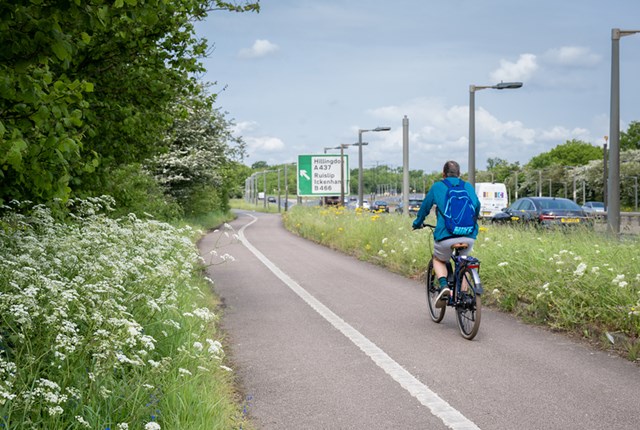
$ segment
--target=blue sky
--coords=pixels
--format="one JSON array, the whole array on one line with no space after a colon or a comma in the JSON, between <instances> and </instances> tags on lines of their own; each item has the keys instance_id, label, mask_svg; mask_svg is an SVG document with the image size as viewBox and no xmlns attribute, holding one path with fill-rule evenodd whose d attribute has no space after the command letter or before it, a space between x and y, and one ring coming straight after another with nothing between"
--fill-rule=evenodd
<instances>
[{"instance_id":1,"label":"blue sky","mask_svg":"<svg viewBox=\"0 0 640 430\"><path fill-rule=\"evenodd\" d=\"M469 120L469 85L493 85L501 81L523 81L522 89L500 91L491 89L476 91L476 168L483 171L490 156L526 164L531 158L571 139L579 139L601 147L609 130L611 70L611 29L640 30L640 3L636 0L411 0L262 0L260 14L215 12L197 26L198 35L207 38L214 49L204 63L207 71L202 80L215 83L219 106L236 122L236 134L243 136L248 145L247 166L262 160L271 165L296 161L299 154L323 154L323 148L358 141L358 129L392 126L391 132L364 133L364 167L386 164L393 167L402 166L402 119L406 115L409 121L410 168L437 172L446 160L455 159L467 171ZM640 34L620 39L621 129L625 131L630 121L640 121ZM357 166L357 147L347 149L352 167Z\"/></svg>"}]
</instances>

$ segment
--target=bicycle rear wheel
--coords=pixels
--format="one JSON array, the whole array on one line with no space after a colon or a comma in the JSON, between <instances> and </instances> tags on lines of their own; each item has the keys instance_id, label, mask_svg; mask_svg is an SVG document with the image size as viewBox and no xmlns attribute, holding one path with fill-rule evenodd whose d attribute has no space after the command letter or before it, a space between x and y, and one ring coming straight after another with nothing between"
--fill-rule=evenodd
<instances>
[{"instance_id":1,"label":"bicycle rear wheel","mask_svg":"<svg viewBox=\"0 0 640 430\"><path fill-rule=\"evenodd\" d=\"M429 262L426 274L426 282L425 287L426 297L429 309L429 312L432 320L437 323L441 322L444 317L446 309L446 305L440 308L436 307L437 299L439 292L439 284L433 266L433 258Z\"/></svg>"},{"instance_id":2,"label":"bicycle rear wheel","mask_svg":"<svg viewBox=\"0 0 640 430\"><path fill-rule=\"evenodd\" d=\"M472 340L477 334L480 326L481 316L481 296L476 292L481 289L476 287L479 282L479 278L476 269L471 269L467 268L462 272L459 284L461 290L463 285L467 285L466 291L460 291L456 306L456 313L458 326L463 337L468 340Z\"/></svg>"}]
</instances>

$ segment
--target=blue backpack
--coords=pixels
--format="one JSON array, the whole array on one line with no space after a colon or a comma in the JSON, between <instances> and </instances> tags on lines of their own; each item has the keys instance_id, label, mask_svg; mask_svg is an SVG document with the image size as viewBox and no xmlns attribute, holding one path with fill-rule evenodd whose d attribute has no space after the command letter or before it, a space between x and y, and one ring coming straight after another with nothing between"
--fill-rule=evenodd
<instances>
[{"instance_id":1,"label":"blue backpack","mask_svg":"<svg viewBox=\"0 0 640 430\"><path fill-rule=\"evenodd\" d=\"M465 182L460 179L458 185L454 186L445 178L442 182L448 187L445 199L445 205L444 210L439 210L445 221L445 226L448 232L456 236L467 236L473 233L476 223L476 211L471 198L468 192L465 188Z\"/></svg>"}]
</instances>

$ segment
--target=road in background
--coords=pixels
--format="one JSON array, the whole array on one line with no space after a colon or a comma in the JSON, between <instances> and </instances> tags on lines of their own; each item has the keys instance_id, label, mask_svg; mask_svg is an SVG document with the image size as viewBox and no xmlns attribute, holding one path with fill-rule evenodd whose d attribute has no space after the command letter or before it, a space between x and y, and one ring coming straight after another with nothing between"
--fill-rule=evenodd
<instances>
[{"instance_id":1,"label":"road in background","mask_svg":"<svg viewBox=\"0 0 640 430\"><path fill-rule=\"evenodd\" d=\"M210 267L209 273L224 304L223 329L229 334L228 350L246 398L247 410L259 429L435 429L456 428L507 429L637 429L640 416L640 371L636 365L545 330L521 324L510 316L484 309L480 332L473 342L460 337L451 308L441 325L432 323L429 318L422 284L297 237L284 229L278 215L244 212L230 225L243 236L245 244L222 232L210 233L199 244L205 257L212 248L232 255L236 261Z\"/></svg>"}]
</instances>

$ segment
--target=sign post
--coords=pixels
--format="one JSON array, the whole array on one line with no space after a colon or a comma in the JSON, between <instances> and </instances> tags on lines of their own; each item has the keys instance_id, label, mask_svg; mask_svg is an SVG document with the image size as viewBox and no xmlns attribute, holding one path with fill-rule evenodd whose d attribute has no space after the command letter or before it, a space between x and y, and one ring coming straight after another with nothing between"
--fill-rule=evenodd
<instances>
[{"instance_id":1,"label":"sign post","mask_svg":"<svg viewBox=\"0 0 640 430\"><path fill-rule=\"evenodd\" d=\"M348 155L342 155L344 163L342 164L341 155L335 154L326 154L322 155L298 155L297 191L299 196L339 196L344 192L347 196L349 193L349 178ZM345 185L342 189L342 178L345 177ZM341 165L345 166L341 173Z\"/></svg>"}]
</instances>

